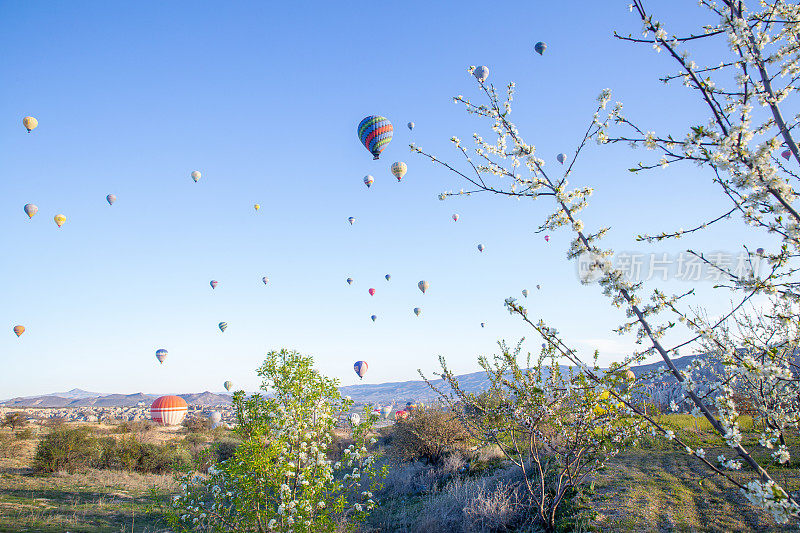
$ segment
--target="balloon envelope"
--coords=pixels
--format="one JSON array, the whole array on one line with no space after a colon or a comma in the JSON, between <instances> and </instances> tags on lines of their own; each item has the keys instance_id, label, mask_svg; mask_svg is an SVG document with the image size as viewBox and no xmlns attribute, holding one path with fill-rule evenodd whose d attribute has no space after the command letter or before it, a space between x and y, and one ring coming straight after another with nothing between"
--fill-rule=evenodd
<instances>
[{"instance_id":1,"label":"balloon envelope","mask_svg":"<svg viewBox=\"0 0 800 533\"><path fill-rule=\"evenodd\" d=\"M485 327L485 323L482 322L481 325L482 329L483 328Z\"/></svg>"},{"instance_id":2,"label":"balloon envelope","mask_svg":"<svg viewBox=\"0 0 800 533\"><path fill-rule=\"evenodd\" d=\"M198 171L196 170L191 173L192 180L193 179L196 183L201 177L201 173Z\"/></svg>"},{"instance_id":3,"label":"balloon envelope","mask_svg":"<svg viewBox=\"0 0 800 533\"><path fill-rule=\"evenodd\" d=\"M217 287L218 283L219 282L215 280L211 280L213 281L210 281L210 285L214 290Z\"/></svg>"},{"instance_id":4,"label":"balloon envelope","mask_svg":"<svg viewBox=\"0 0 800 533\"><path fill-rule=\"evenodd\" d=\"M544 53L547 47L546 43L542 42L537 42L534 47L535 51L541 55Z\"/></svg>"},{"instance_id":5,"label":"balloon envelope","mask_svg":"<svg viewBox=\"0 0 800 533\"><path fill-rule=\"evenodd\" d=\"M413 130L413 129L415 126L414 122L409 122L407 125L409 129L409 130Z\"/></svg>"},{"instance_id":6,"label":"balloon envelope","mask_svg":"<svg viewBox=\"0 0 800 533\"><path fill-rule=\"evenodd\" d=\"M549 242L550 238L549 234L548 236L547 234L544 238L545 241L548 242Z\"/></svg>"},{"instance_id":7,"label":"balloon envelope","mask_svg":"<svg viewBox=\"0 0 800 533\"><path fill-rule=\"evenodd\" d=\"M257 212L260 208L260 204L254 204L254 208Z\"/></svg>"},{"instance_id":8,"label":"balloon envelope","mask_svg":"<svg viewBox=\"0 0 800 533\"><path fill-rule=\"evenodd\" d=\"M156 399L151 405L150 411L152 420L160 425L169 426L179 425L185 417L188 410L188 406L185 400L178 396L163 396Z\"/></svg>"},{"instance_id":9,"label":"balloon envelope","mask_svg":"<svg viewBox=\"0 0 800 533\"><path fill-rule=\"evenodd\" d=\"M219 329L223 332L225 331L228 325L227 322L220 322L218 325Z\"/></svg>"},{"instance_id":10,"label":"balloon envelope","mask_svg":"<svg viewBox=\"0 0 800 533\"><path fill-rule=\"evenodd\" d=\"M418 283L418 287L421 291L424 294L429 287L429 283L427 281L423 280Z\"/></svg>"},{"instance_id":11,"label":"balloon envelope","mask_svg":"<svg viewBox=\"0 0 800 533\"><path fill-rule=\"evenodd\" d=\"M375 322L377 318L377 315L371 315L371 317L370 317L373 322Z\"/></svg>"},{"instance_id":12,"label":"balloon envelope","mask_svg":"<svg viewBox=\"0 0 800 533\"><path fill-rule=\"evenodd\" d=\"M232 382L228 380L229 381L225 381L223 385L226 390L226 391L230 391L232 387Z\"/></svg>"},{"instance_id":13,"label":"balloon envelope","mask_svg":"<svg viewBox=\"0 0 800 533\"><path fill-rule=\"evenodd\" d=\"M406 410L400 410L395 412L395 420L402 420L408 418L409 414Z\"/></svg>"},{"instance_id":14,"label":"balloon envelope","mask_svg":"<svg viewBox=\"0 0 800 533\"><path fill-rule=\"evenodd\" d=\"M107 195L106 199L109 204L109 205L113 205L113 204L116 200L116 196L112 194L108 194L110 195Z\"/></svg>"},{"instance_id":15,"label":"balloon envelope","mask_svg":"<svg viewBox=\"0 0 800 533\"><path fill-rule=\"evenodd\" d=\"M566 159L566 154L562 153L559 153L557 156L557 161L563 165Z\"/></svg>"},{"instance_id":16,"label":"balloon envelope","mask_svg":"<svg viewBox=\"0 0 800 533\"><path fill-rule=\"evenodd\" d=\"M212 423L212 427L217 427L221 421L222 417L221 413L218 411L213 411L209 417L209 419Z\"/></svg>"},{"instance_id":17,"label":"balloon envelope","mask_svg":"<svg viewBox=\"0 0 800 533\"><path fill-rule=\"evenodd\" d=\"M38 211L38 207L36 205L32 204L26 204L24 207L24 211L29 218L29 219L33 217Z\"/></svg>"},{"instance_id":18,"label":"balloon envelope","mask_svg":"<svg viewBox=\"0 0 800 533\"><path fill-rule=\"evenodd\" d=\"M419 316L421 312L421 309L417 307L418 308L414 308L413 311L416 316Z\"/></svg>"},{"instance_id":19,"label":"balloon envelope","mask_svg":"<svg viewBox=\"0 0 800 533\"><path fill-rule=\"evenodd\" d=\"M403 162L396 162L391 165L390 169L392 174L397 178L398 182L402 179L407 172L407 165Z\"/></svg>"},{"instance_id":20,"label":"balloon envelope","mask_svg":"<svg viewBox=\"0 0 800 533\"><path fill-rule=\"evenodd\" d=\"M356 361L353 366L355 371L357 375L361 378L365 375L368 369L368 365L366 361Z\"/></svg>"},{"instance_id":21,"label":"balloon envelope","mask_svg":"<svg viewBox=\"0 0 800 533\"><path fill-rule=\"evenodd\" d=\"M370 288L368 291L371 296L374 296L375 292L375 289L374 288Z\"/></svg>"},{"instance_id":22,"label":"balloon envelope","mask_svg":"<svg viewBox=\"0 0 800 533\"><path fill-rule=\"evenodd\" d=\"M480 243L477 247L477 250L478 248L479 252L482 252L484 250L484 246L481 244Z\"/></svg>"},{"instance_id":23,"label":"balloon envelope","mask_svg":"<svg viewBox=\"0 0 800 533\"><path fill-rule=\"evenodd\" d=\"M788 161L790 159L791 155L791 151L790 150L786 150L781 153L781 156Z\"/></svg>"},{"instance_id":24,"label":"balloon envelope","mask_svg":"<svg viewBox=\"0 0 800 533\"><path fill-rule=\"evenodd\" d=\"M389 419L388 418L392 411L392 405L388 405L381 408L381 415L382 415L384 419Z\"/></svg>"},{"instance_id":25,"label":"balloon envelope","mask_svg":"<svg viewBox=\"0 0 800 533\"><path fill-rule=\"evenodd\" d=\"M758 252L756 253L760 255L764 253L764 249L763 248L759 248L755 251Z\"/></svg>"},{"instance_id":26,"label":"balloon envelope","mask_svg":"<svg viewBox=\"0 0 800 533\"><path fill-rule=\"evenodd\" d=\"M373 176L369 175L368 175L364 177L364 181L365 185L369 188L374 183L374 179Z\"/></svg>"},{"instance_id":27,"label":"balloon envelope","mask_svg":"<svg viewBox=\"0 0 800 533\"><path fill-rule=\"evenodd\" d=\"M268 277L264 276L262 279L262 281L265 285L267 284L269 280Z\"/></svg>"},{"instance_id":28,"label":"balloon envelope","mask_svg":"<svg viewBox=\"0 0 800 533\"><path fill-rule=\"evenodd\" d=\"M386 274L385 277L385 278L388 282L391 278L391 275L390 274Z\"/></svg>"},{"instance_id":29,"label":"balloon envelope","mask_svg":"<svg viewBox=\"0 0 800 533\"><path fill-rule=\"evenodd\" d=\"M163 363L165 359L166 359L168 355L168 351L165 349L158 349L155 355L157 359L160 363Z\"/></svg>"},{"instance_id":30,"label":"balloon envelope","mask_svg":"<svg viewBox=\"0 0 800 533\"><path fill-rule=\"evenodd\" d=\"M361 142L373 155L375 160L379 159L381 153L392 139L393 133L393 127L391 123L387 118L376 115L371 115L364 118L359 124L357 130L358 136Z\"/></svg>"},{"instance_id":31,"label":"balloon envelope","mask_svg":"<svg viewBox=\"0 0 800 533\"><path fill-rule=\"evenodd\" d=\"M478 81L483 82L488 78L489 72L488 67L484 66L479 66L474 69L473 74Z\"/></svg>"},{"instance_id":32,"label":"balloon envelope","mask_svg":"<svg viewBox=\"0 0 800 533\"><path fill-rule=\"evenodd\" d=\"M29 116L23 118L23 124L27 131L29 133L38 126L38 121L36 118Z\"/></svg>"},{"instance_id":33,"label":"balloon envelope","mask_svg":"<svg viewBox=\"0 0 800 533\"><path fill-rule=\"evenodd\" d=\"M352 226L355 220L355 218L351 216L352 217L348 217L348 221Z\"/></svg>"},{"instance_id":34,"label":"balloon envelope","mask_svg":"<svg viewBox=\"0 0 800 533\"><path fill-rule=\"evenodd\" d=\"M453 214L452 217L453 221L456 222L457 222L459 218L459 214Z\"/></svg>"},{"instance_id":35,"label":"balloon envelope","mask_svg":"<svg viewBox=\"0 0 800 533\"><path fill-rule=\"evenodd\" d=\"M15 325L13 329L14 333L19 337L24 333L25 329L25 327L21 325Z\"/></svg>"},{"instance_id":36,"label":"balloon envelope","mask_svg":"<svg viewBox=\"0 0 800 533\"><path fill-rule=\"evenodd\" d=\"M347 278L347 280L346 280L349 285L351 285L353 281L353 279L351 278Z\"/></svg>"},{"instance_id":37,"label":"balloon envelope","mask_svg":"<svg viewBox=\"0 0 800 533\"><path fill-rule=\"evenodd\" d=\"M527 298L528 294L528 290L527 289L523 289L522 291L522 295Z\"/></svg>"},{"instance_id":38,"label":"balloon envelope","mask_svg":"<svg viewBox=\"0 0 800 533\"><path fill-rule=\"evenodd\" d=\"M60 228L65 223L66 219L66 218L63 214L59 214L55 216L54 215L54 220L58 227Z\"/></svg>"}]
</instances>

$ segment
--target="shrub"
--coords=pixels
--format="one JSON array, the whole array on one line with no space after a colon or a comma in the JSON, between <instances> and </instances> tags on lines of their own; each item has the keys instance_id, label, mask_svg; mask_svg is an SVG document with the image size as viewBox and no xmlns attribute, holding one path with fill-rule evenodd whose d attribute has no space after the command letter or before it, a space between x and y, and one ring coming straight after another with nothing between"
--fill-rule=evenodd
<instances>
[{"instance_id":1,"label":"shrub","mask_svg":"<svg viewBox=\"0 0 800 533\"><path fill-rule=\"evenodd\" d=\"M120 433L124 434L129 433L144 433L149 431L155 427L155 424L150 420L139 420L135 421L124 421L112 428L111 433Z\"/></svg>"},{"instance_id":2,"label":"shrub","mask_svg":"<svg viewBox=\"0 0 800 533\"><path fill-rule=\"evenodd\" d=\"M188 417L183 421L182 425L187 429L189 433L203 433L207 432L211 429L212 423L209 418L200 416L195 416L190 418Z\"/></svg>"},{"instance_id":3,"label":"shrub","mask_svg":"<svg viewBox=\"0 0 800 533\"><path fill-rule=\"evenodd\" d=\"M414 411L412 416L395 424L391 444L393 451L406 460L422 460L429 464L439 464L451 453L457 451L464 451L468 448L470 440L470 434L454 412L443 408L428 408Z\"/></svg>"},{"instance_id":4,"label":"shrub","mask_svg":"<svg viewBox=\"0 0 800 533\"><path fill-rule=\"evenodd\" d=\"M51 472L66 471L72 473L79 469L89 467L97 460L100 450L97 440L86 427L71 428L58 427L42 438L38 445L34 461L34 466L38 471Z\"/></svg>"},{"instance_id":5,"label":"shrub","mask_svg":"<svg viewBox=\"0 0 800 533\"><path fill-rule=\"evenodd\" d=\"M18 439L23 440L27 440L33 438L34 434L34 432L32 428L28 427L16 433L15 436Z\"/></svg>"},{"instance_id":6,"label":"shrub","mask_svg":"<svg viewBox=\"0 0 800 533\"><path fill-rule=\"evenodd\" d=\"M212 446L216 456L217 461L224 461L233 457L238 447L241 443L241 441L236 439L228 438L215 442Z\"/></svg>"},{"instance_id":7,"label":"shrub","mask_svg":"<svg viewBox=\"0 0 800 533\"><path fill-rule=\"evenodd\" d=\"M0 427L10 427L12 431L16 431L17 428L23 426L27 424L27 418L24 413L20 412L13 412L6 415L1 426Z\"/></svg>"}]
</instances>

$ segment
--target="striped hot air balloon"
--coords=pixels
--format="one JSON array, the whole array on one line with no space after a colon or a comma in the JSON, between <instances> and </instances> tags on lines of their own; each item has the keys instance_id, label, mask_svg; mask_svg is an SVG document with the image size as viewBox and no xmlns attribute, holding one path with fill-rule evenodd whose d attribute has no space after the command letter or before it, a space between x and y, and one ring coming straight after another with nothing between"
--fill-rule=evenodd
<instances>
[{"instance_id":1,"label":"striped hot air balloon","mask_svg":"<svg viewBox=\"0 0 800 533\"><path fill-rule=\"evenodd\" d=\"M355 221L355 217L351 217L353 216L349 217L347 219L351 226Z\"/></svg>"},{"instance_id":2,"label":"striped hot air balloon","mask_svg":"<svg viewBox=\"0 0 800 533\"><path fill-rule=\"evenodd\" d=\"M165 349L158 349L155 355L159 363L163 363L165 359L166 359L168 355L168 351Z\"/></svg>"},{"instance_id":3,"label":"striped hot air balloon","mask_svg":"<svg viewBox=\"0 0 800 533\"><path fill-rule=\"evenodd\" d=\"M114 205L112 204L116 201L116 197L114 194L111 194L107 195L106 199L109 204L110 205Z\"/></svg>"},{"instance_id":4,"label":"striped hot air balloon","mask_svg":"<svg viewBox=\"0 0 800 533\"><path fill-rule=\"evenodd\" d=\"M362 378L366 373L368 369L368 365L366 361L358 361L352 366L354 366L354 370L359 377Z\"/></svg>"},{"instance_id":5,"label":"striped hot air balloon","mask_svg":"<svg viewBox=\"0 0 800 533\"><path fill-rule=\"evenodd\" d=\"M231 381L229 380L227 381L225 381L223 385L226 390L226 391L230 391L233 385Z\"/></svg>"},{"instance_id":6,"label":"striped hot air balloon","mask_svg":"<svg viewBox=\"0 0 800 533\"><path fill-rule=\"evenodd\" d=\"M215 280L211 280L210 283L211 288L214 289L218 286L219 282Z\"/></svg>"},{"instance_id":7,"label":"striped hot air balloon","mask_svg":"<svg viewBox=\"0 0 800 533\"><path fill-rule=\"evenodd\" d=\"M369 175L366 175L364 178L364 182L367 187L369 188L374 183L374 179L373 176Z\"/></svg>"},{"instance_id":8,"label":"striped hot air balloon","mask_svg":"<svg viewBox=\"0 0 800 533\"><path fill-rule=\"evenodd\" d=\"M391 123L387 118L376 115L371 115L364 118L358 125L358 137L367 150L373 154L375 160L379 159L381 153L392 139L393 133L393 127Z\"/></svg>"},{"instance_id":9,"label":"striped hot air balloon","mask_svg":"<svg viewBox=\"0 0 800 533\"><path fill-rule=\"evenodd\" d=\"M429 282L425 281L426 280L422 280L418 283L418 287L423 294L424 294L429 287Z\"/></svg>"},{"instance_id":10,"label":"striped hot air balloon","mask_svg":"<svg viewBox=\"0 0 800 533\"><path fill-rule=\"evenodd\" d=\"M25 329L25 327L21 325L16 325L13 329L14 333L19 337L24 333Z\"/></svg>"},{"instance_id":11,"label":"striped hot air balloon","mask_svg":"<svg viewBox=\"0 0 800 533\"><path fill-rule=\"evenodd\" d=\"M400 410L395 412L395 420L397 421L406 419L409 415L408 411L402 410Z\"/></svg>"},{"instance_id":12,"label":"striped hot air balloon","mask_svg":"<svg viewBox=\"0 0 800 533\"><path fill-rule=\"evenodd\" d=\"M421 312L421 309L417 307L413 309L414 314L417 316L419 316Z\"/></svg>"},{"instance_id":13,"label":"striped hot air balloon","mask_svg":"<svg viewBox=\"0 0 800 533\"><path fill-rule=\"evenodd\" d=\"M397 178L398 182L400 182L407 172L407 167L406 163L402 162L396 162L391 165L390 170L393 175Z\"/></svg>"},{"instance_id":14,"label":"striped hot air balloon","mask_svg":"<svg viewBox=\"0 0 800 533\"><path fill-rule=\"evenodd\" d=\"M347 278L347 280L346 280L349 285L351 285L353 281L353 279L351 278Z\"/></svg>"},{"instance_id":15,"label":"striped hot air balloon","mask_svg":"<svg viewBox=\"0 0 800 533\"><path fill-rule=\"evenodd\" d=\"M169 395L157 398L151 405L150 411L152 420L160 425L167 426L173 426L178 425L182 422L186 415L188 410L188 406L185 400L178 396Z\"/></svg>"},{"instance_id":16,"label":"striped hot air balloon","mask_svg":"<svg viewBox=\"0 0 800 533\"><path fill-rule=\"evenodd\" d=\"M32 204L26 204L24 207L24 211L29 218L29 219L33 217L38 211L38 207L36 205Z\"/></svg>"},{"instance_id":17,"label":"striped hot air balloon","mask_svg":"<svg viewBox=\"0 0 800 533\"><path fill-rule=\"evenodd\" d=\"M228 326L227 322L220 322L218 325L219 329L223 332L225 331Z\"/></svg>"}]
</instances>

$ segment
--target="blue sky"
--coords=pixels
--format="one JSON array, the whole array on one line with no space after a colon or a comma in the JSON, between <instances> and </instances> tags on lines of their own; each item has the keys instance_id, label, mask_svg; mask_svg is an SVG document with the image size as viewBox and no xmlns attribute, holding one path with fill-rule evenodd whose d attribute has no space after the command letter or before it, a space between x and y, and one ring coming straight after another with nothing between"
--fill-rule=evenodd
<instances>
[{"instance_id":1,"label":"blue sky","mask_svg":"<svg viewBox=\"0 0 800 533\"><path fill-rule=\"evenodd\" d=\"M157 392L220 391L226 378L249 391L259 384L254 372L270 348L291 347L314 355L320 370L350 385L358 380L351 365L362 358L371 364L364 383L416 379L418 367L431 374L441 353L458 373L477 370L476 355L494 352L496 340L531 336L531 349L541 342L504 310L503 299L528 288L531 314L545 318L581 350L601 349L601 362L617 359L630 341L610 332L625 316L612 309L596 287L581 286L564 258L570 234L556 231L548 244L534 232L550 206L486 196L440 202L436 194L463 184L407 149L411 140L448 159L458 160L447 139L486 129L451 101L453 94L478 95L467 65L487 64L493 83L517 82L516 122L540 155L555 165L555 153L574 151L601 89L610 87L631 116L657 132L704 120L705 112L679 87L664 87L656 78L675 67L649 49L614 41L611 31L634 32L640 27L623 3L578 2L568 10L556 3L511 2L487 15L485 2L328 3L200 2L139 3L77 2L45 5L19 2L0 4L0 131L0 228L0 276L4 280L0 302L0 354L8 371L0 374L0 397L27 395L77 387L104 392ZM590 147L570 182L595 186L596 194L583 218L589 228L613 226L607 245L618 250L737 250L748 236L738 222L681 243L648 247L632 242L635 234L692 226L703 210L715 215L724 208L706 175L686 166L638 176L624 170L649 154L622 147ZM396 136L376 162L356 139L356 125L367 114L382 114L394 122ZM714 313L725 306L727 295L712 292L708 282L699 290ZM398 184L388 170L396 160L408 163L408 175ZM25 115L37 116L40 127L28 136L20 122ZM158 347L170 350L167 362L159 366L153 354ZM40 213L28 221L21 207L35 203ZM549 44L544 57L532 52L539 39ZM67 223L59 231L51 217L65 213ZM18 323L28 328L20 340L10 330ZM432 285L424 296L415 286L422 278ZM371 190L362 184L364 174L376 176ZM197 184L188 177L195 168L204 175ZM112 208L104 200L110 192L119 198ZM670 283L659 286L680 291L686 284ZM216 328L219 321L230 323L224 335Z\"/></svg>"}]
</instances>

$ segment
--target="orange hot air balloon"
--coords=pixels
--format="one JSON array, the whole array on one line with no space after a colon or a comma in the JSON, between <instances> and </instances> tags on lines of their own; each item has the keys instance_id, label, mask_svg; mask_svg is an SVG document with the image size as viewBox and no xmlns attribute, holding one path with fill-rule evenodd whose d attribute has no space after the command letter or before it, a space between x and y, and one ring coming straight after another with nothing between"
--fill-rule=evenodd
<instances>
[{"instance_id":1,"label":"orange hot air balloon","mask_svg":"<svg viewBox=\"0 0 800 533\"><path fill-rule=\"evenodd\" d=\"M157 398L152 404L150 409L151 413L151 417L153 421L160 425L169 426L179 425L183 420L187 413L188 409L188 405L184 399L178 396L174 396L170 395Z\"/></svg>"},{"instance_id":2,"label":"orange hot air balloon","mask_svg":"<svg viewBox=\"0 0 800 533\"><path fill-rule=\"evenodd\" d=\"M16 325L13 329L14 333L19 337L25 332L25 327L21 325Z\"/></svg>"}]
</instances>

